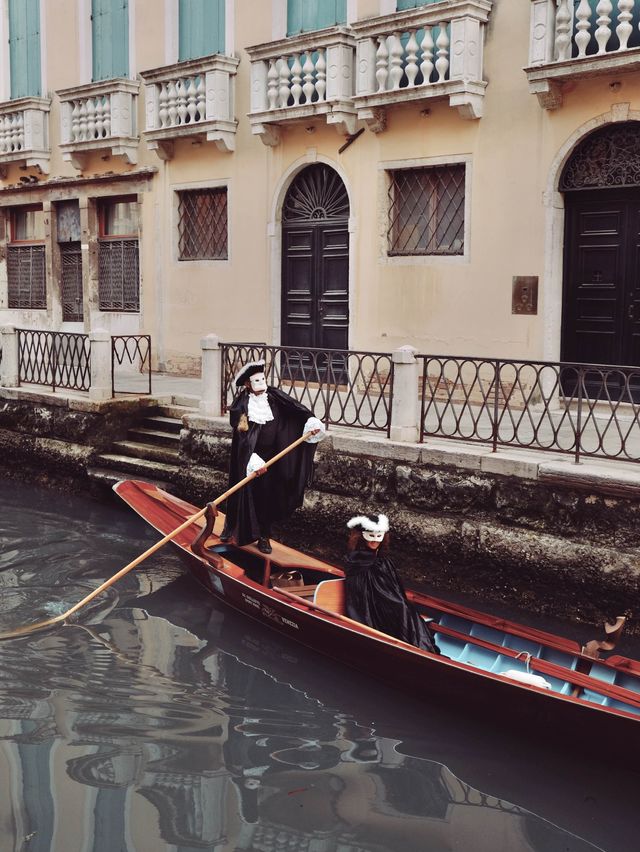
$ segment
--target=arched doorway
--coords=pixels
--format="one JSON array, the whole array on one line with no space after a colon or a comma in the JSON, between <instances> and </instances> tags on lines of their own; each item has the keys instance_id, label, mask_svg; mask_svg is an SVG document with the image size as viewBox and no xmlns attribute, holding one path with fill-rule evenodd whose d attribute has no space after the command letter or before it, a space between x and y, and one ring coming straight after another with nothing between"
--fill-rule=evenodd
<instances>
[{"instance_id":1,"label":"arched doorway","mask_svg":"<svg viewBox=\"0 0 640 852\"><path fill-rule=\"evenodd\" d=\"M338 174L326 164L315 163L301 170L291 184L283 202L282 223L282 321L281 342L283 346L297 346L306 348L347 349L349 324L349 200L345 186Z\"/></svg>"},{"instance_id":2,"label":"arched doorway","mask_svg":"<svg viewBox=\"0 0 640 852\"><path fill-rule=\"evenodd\" d=\"M559 188L564 194L566 207L564 253L562 339L561 360L611 365L640 366L640 122L630 121L606 125L587 136L576 148L562 172ZM601 395L604 389L593 387L594 395Z\"/></svg>"}]
</instances>

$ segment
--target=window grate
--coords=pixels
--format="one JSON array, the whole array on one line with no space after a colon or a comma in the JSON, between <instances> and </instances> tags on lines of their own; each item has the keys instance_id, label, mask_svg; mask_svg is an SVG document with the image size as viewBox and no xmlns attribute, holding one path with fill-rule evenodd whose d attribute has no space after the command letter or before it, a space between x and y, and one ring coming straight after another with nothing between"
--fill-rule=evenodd
<instances>
[{"instance_id":1,"label":"window grate","mask_svg":"<svg viewBox=\"0 0 640 852\"><path fill-rule=\"evenodd\" d=\"M179 192L179 218L178 222L179 242L179 259L184 261L195 260L227 260L228 253L227 187L209 189L183 191Z\"/></svg>"},{"instance_id":2,"label":"window grate","mask_svg":"<svg viewBox=\"0 0 640 852\"><path fill-rule=\"evenodd\" d=\"M138 312L140 308L139 281L139 255L137 238L125 240L104 240L99 242L99 309L106 311Z\"/></svg>"},{"instance_id":3,"label":"window grate","mask_svg":"<svg viewBox=\"0 0 640 852\"><path fill-rule=\"evenodd\" d=\"M457 165L395 170L390 172L389 201L388 255L463 255L464 246L465 165Z\"/></svg>"},{"instance_id":4,"label":"window grate","mask_svg":"<svg viewBox=\"0 0 640 852\"><path fill-rule=\"evenodd\" d=\"M83 296L82 273L82 259L80 243L64 243L60 245L61 259L61 277L63 321L70 322L81 322L83 318Z\"/></svg>"},{"instance_id":5,"label":"window grate","mask_svg":"<svg viewBox=\"0 0 640 852\"><path fill-rule=\"evenodd\" d=\"M27 309L46 309L46 300L45 247L41 245L28 245L24 246L8 246L7 251L8 300L8 308Z\"/></svg>"}]
</instances>

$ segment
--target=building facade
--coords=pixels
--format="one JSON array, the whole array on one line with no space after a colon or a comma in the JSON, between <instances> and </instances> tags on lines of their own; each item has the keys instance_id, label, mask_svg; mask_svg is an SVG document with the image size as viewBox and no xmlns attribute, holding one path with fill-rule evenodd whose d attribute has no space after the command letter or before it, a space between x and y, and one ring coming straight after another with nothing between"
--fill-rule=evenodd
<instances>
[{"instance_id":1,"label":"building facade","mask_svg":"<svg viewBox=\"0 0 640 852\"><path fill-rule=\"evenodd\" d=\"M291 346L388 351L404 343L430 353L637 365L640 316L637 249L640 236L640 4L625 0L178 0L0 0L0 323L28 328L152 335L156 368L186 375L198 372L200 337L214 330L226 341L257 341Z\"/></svg>"}]
</instances>

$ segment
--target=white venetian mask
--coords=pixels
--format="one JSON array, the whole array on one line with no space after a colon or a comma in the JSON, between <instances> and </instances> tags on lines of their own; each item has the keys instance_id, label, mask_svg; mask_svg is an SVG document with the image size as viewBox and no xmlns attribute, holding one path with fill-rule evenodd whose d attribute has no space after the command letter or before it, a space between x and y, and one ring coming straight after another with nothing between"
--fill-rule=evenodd
<instances>
[{"instance_id":1,"label":"white venetian mask","mask_svg":"<svg viewBox=\"0 0 640 852\"><path fill-rule=\"evenodd\" d=\"M362 535L365 541L372 542L382 542L384 538L385 534L384 532L377 532L365 530L362 530Z\"/></svg>"},{"instance_id":2,"label":"white venetian mask","mask_svg":"<svg viewBox=\"0 0 640 852\"><path fill-rule=\"evenodd\" d=\"M264 373L260 372L252 375L249 379L251 390L254 393L261 393L267 390L267 386L266 377Z\"/></svg>"}]
</instances>

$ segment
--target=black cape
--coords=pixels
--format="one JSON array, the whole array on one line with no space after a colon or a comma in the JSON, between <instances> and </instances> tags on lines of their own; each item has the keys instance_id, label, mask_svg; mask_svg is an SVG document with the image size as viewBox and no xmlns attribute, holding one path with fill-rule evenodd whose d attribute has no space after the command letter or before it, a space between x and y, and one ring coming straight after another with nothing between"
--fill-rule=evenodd
<instances>
[{"instance_id":1,"label":"black cape","mask_svg":"<svg viewBox=\"0 0 640 852\"><path fill-rule=\"evenodd\" d=\"M391 559L371 550L355 550L345 557L344 566L346 574L345 586L347 615L351 618L427 651L440 653L427 626L415 608L406 598L404 587Z\"/></svg>"},{"instance_id":2,"label":"black cape","mask_svg":"<svg viewBox=\"0 0 640 852\"><path fill-rule=\"evenodd\" d=\"M286 520L303 502L305 488L311 484L316 444L304 442L276 463L263 475L229 498L226 508L226 533L233 536L237 544L241 546L259 539L271 523ZM248 432L237 429L243 414L247 417L249 393L245 388L237 395L229 409L230 421L233 431L229 472L229 487L246 477L247 464L253 452L257 452L263 460L267 461L300 437L307 419L314 415L311 411L279 389L269 386L267 390L268 398L275 420L269 427L271 442L268 448L260 447L260 436L264 426L248 421Z\"/></svg>"}]
</instances>

